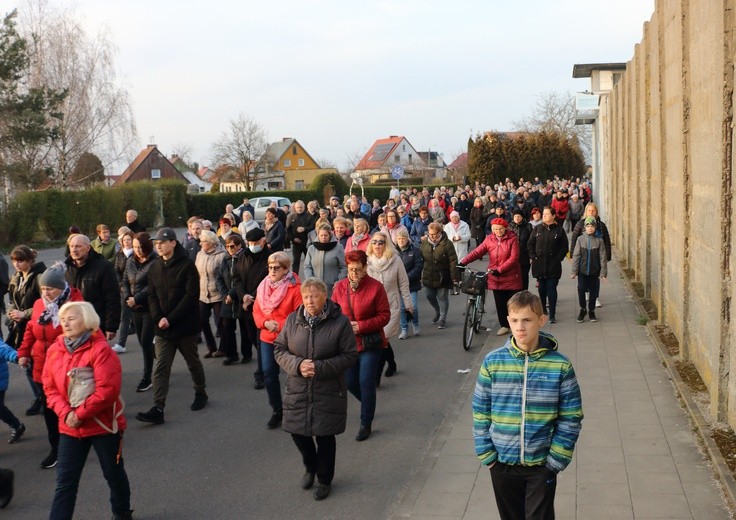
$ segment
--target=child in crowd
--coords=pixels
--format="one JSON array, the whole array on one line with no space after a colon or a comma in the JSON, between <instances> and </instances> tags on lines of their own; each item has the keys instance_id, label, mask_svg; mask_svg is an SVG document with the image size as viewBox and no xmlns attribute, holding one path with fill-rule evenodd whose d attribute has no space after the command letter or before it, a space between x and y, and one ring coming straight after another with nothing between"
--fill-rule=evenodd
<instances>
[{"instance_id":1,"label":"child in crowd","mask_svg":"<svg viewBox=\"0 0 736 520\"><path fill-rule=\"evenodd\" d=\"M7 361L18 363L18 356L16 350L9 346L4 341L0 340L0 419L8 425L11 429L11 434L8 443L12 444L18 442L26 430L25 425L4 405L5 392L7 391L9 383L9 371Z\"/></svg>"},{"instance_id":2,"label":"child in crowd","mask_svg":"<svg viewBox=\"0 0 736 520\"><path fill-rule=\"evenodd\" d=\"M515 294L508 302L508 318L512 334L503 347L488 353L481 366L473 396L473 429L476 453L483 464L489 466L497 506L502 519L535 518L554 518L554 501L558 474L570 463L583 418L581 394L571 362L558 351L558 344L553 336L539 331L547 320L539 297L526 290Z\"/></svg>"},{"instance_id":3,"label":"child in crowd","mask_svg":"<svg viewBox=\"0 0 736 520\"><path fill-rule=\"evenodd\" d=\"M587 313L591 322L596 322L597 318L595 313L596 303L600 289L600 279L607 278L607 253L603 239L596 236L597 223L595 217L590 216L585 219L585 233L578 237L574 247L572 259L572 270L571 279L578 278L578 292L580 312L577 318L577 323L582 323ZM587 308L586 312L586 293L590 293Z\"/></svg>"}]
</instances>

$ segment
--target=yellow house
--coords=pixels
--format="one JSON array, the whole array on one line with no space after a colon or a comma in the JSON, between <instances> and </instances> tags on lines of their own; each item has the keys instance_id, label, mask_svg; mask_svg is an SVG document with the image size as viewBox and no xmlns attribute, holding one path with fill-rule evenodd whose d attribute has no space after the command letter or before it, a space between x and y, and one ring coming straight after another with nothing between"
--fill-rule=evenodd
<instances>
[{"instance_id":1,"label":"yellow house","mask_svg":"<svg viewBox=\"0 0 736 520\"><path fill-rule=\"evenodd\" d=\"M270 144L267 153L268 159L265 167L260 167L256 177L256 190L268 188L259 184L259 180L278 172L283 174L285 189L290 190L308 189L310 185L317 176L326 173L336 173L336 168L322 168L301 145L296 139L288 137Z\"/></svg>"}]
</instances>

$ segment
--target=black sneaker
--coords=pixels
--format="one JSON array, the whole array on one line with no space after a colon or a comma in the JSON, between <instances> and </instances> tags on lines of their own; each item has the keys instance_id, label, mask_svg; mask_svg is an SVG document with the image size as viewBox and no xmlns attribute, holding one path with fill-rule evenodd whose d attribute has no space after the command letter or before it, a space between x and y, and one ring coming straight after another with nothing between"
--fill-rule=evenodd
<instances>
[{"instance_id":1,"label":"black sneaker","mask_svg":"<svg viewBox=\"0 0 736 520\"><path fill-rule=\"evenodd\" d=\"M224 360L223 361L223 365L228 366L236 364L240 361L239 360L236 356L236 358L227 358Z\"/></svg>"},{"instance_id":2,"label":"black sneaker","mask_svg":"<svg viewBox=\"0 0 736 520\"><path fill-rule=\"evenodd\" d=\"M320 482L314 492L313 496L316 501L320 501L326 498L330 493L331 485L327 484L321 484Z\"/></svg>"},{"instance_id":3,"label":"black sneaker","mask_svg":"<svg viewBox=\"0 0 736 520\"><path fill-rule=\"evenodd\" d=\"M30 407L26 409L25 414L27 416L31 416L39 414L41 410L42 406L41 400L42 399L39 398L35 399Z\"/></svg>"},{"instance_id":4,"label":"black sneaker","mask_svg":"<svg viewBox=\"0 0 736 520\"><path fill-rule=\"evenodd\" d=\"M581 309L579 314L577 318L577 322L580 323L584 322L584 319L587 313L588 312L584 309Z\"/></svg>"},{"instance_id":5,"label":"black sneaker","mask_svg":"<svg viewBox=\"0 0 736 520\"><path fill-rule=\"evenodd\" d=\"M275 410L267 423L267 427L270 429L274 429L279 427L282 422L283 415L281 410Z\"/></svg>"},{"instance_id":6,"label":"black sneaker","mask_svg":"<svg viewBox=\"0 0 736 520\"><path fill-rule=\"evenodd\" d=\"M8 442L10 444L17 443L25 432L26 428L24 424L20 422L20 424L17 428L11 429L11 435Z\"/></svg>"},{"instance_id":7,"label":"black sneaker","mask_svg":"<svg viewBox=\"0 0 736 520\"><path fill-rule=\"evenodd\" d=\"M596 322L598 321L594 311L590 310L592 311L589 311L589 317L591 322Z\"/></svg>"},{"instance_id":8,"label":"black sneaker","mask_svg":"<svg viewBox=\"0 0 736 520\"><path fill-rule=\"evenodd\" d=\"M164 415L164 411L162 407L155 405L147 412L140 412L134 417L139 421L148 423L157 424L162 424L165 422Z\"/></svg>"},{"instance_id":9,"label":"black sneaker","mask_svg":"<svg viewBox=\"0 0 736 520\"><path fill-rule=\"evenodd\" d=\"M356 441L363 441L367 439L368 439L371 434L371 426L369 425L361 424L359 431L355 438Z\"/></svg>"},{"instance_id":10,"label":"black sneaker","mask_svg":"<svg viewBox=\"0 0 736 520\"><path fill-rule=\"evenodd\" d=\"M437 328L440 329L445 329L446 327L446 321L442 319L437 322Z\"/></svg>"},{"instance_id":11,"label":"black sneaker","mask_svg":"<svg viewBox=\"0 0 736 520\"><path fill-rule=\"evenodd\" d=\"M553 324L558 323L558 321L555 316L551 316L550 315L549 322Z\"/></svg>"},{"instance_id":12,"label":"black sneaker","mask_svg":"<svg viewBox=\"0 0 736 520\"><path fill-rule=\"evenodd\" d=\"M146 378L142 379L141 379L137 386L136 391L137 392L144 392L150 390L152 387L152 383L150 379L144 379Z\"/></svg>"},{"instance_id":13,"label":"black sneaker","mask_svg":"<svg viewBox=\"0 0 736 520\"><path fill-rule=\"evenodd\" d=\"M207 395L204 391L195 393L195 396L193 402L190 407L192 411L197 411L202 409L206 406L208 399Z\"/></svg>"},{"instance_id":14,"label":"black sneaker","mask_svg":"<svg viewBox=\"0 0 736 520\"><path fill-rule=\"evenodd\" d=\"M132 514L132 510L129 511L124 513L117 513L113 514L112 519L113 520L131 520L133 519Z\"/></svg>"},{"instance_id":15,"label":"black sneaker","mask_svg":"<svg viewBox=\"0 0 736 520\"><path fill-rule=\"evenodd\" d=\"M255 375L254 388L258 390L266 388L265 387L264 379L262 375Z\"/></svg>"},{"instance_id":16,"label":"black sneaker","mask_svg":"<svg viewBox=\"0 0 736 520\"><path fill-rule=\"evenodd\" d=\"M436 324L440 319L440 315L439 312L436 311L434 316L432 320L431 321L432 324Z\"/></svg>"},{"instance_id":17,"label":"black sneaker","mask_svg":"<svg viewBox=\"0 0 736 520\"><path fill-rule=\"evenodd\" d=\"M247 364L251 362L252 361L252 357L244 357L241 359L241 363L243 364Z\"/></svg>"},{"instance_id":18,"label":"black sneaker","mask_svg":"<svg viewBox=\"0 0 736 520\"><path fill-rule=\"evenodd\" d=\"M41 468L46 469L50 469L56 466L57 462L57 453L53 448L50 453L40 464Z\"/></svg>"}]
</instances>

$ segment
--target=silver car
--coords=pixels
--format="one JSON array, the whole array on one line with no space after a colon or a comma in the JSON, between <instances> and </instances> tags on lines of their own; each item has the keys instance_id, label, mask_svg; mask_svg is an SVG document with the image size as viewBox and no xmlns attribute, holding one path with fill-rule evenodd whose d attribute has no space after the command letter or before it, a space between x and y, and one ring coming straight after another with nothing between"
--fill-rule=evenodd
<instances>
[{"instance_id":1,"label":"silver car","mask_svg":"<svg viewBox=\"0 0 736 520\"><path fill-rule=\"evenodd\" d=\"M292 204L288 198L280 197L259 197L255 198L251 198L250 202L255 211L254 219L259 223L263 223L265 219L265 210L272 205L270 204L275 201L278 207L281 208L287 204L290 208Z\"/></svg>"}]
</instances>

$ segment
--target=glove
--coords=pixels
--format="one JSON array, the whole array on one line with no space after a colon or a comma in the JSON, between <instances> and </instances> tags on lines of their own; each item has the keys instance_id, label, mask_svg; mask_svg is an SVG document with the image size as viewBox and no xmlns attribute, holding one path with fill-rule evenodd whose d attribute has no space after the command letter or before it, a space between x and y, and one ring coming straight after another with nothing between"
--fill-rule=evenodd
<instances>
[{"instance_id":1,"label":"glove","mask_svg":"<svg viewBox=\"0 0 736 520\"><path fill-rule=\"evenodd\" d=\"M407 310L405 312L405 317L407 321L413 321L413 313Z\"/></svg>"},{"instance_id":2,"label":"glove","mask_svg":"<svg viewBox=\"0 0 736 520\"><path fill-rule=\"evenodd\" d=\"M500 276L501 274L499 270L493 269L492 271L491 269L491 274L495 276Z\"/></svg>"}]
</instances>

